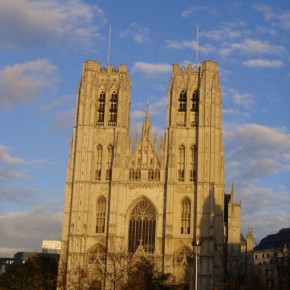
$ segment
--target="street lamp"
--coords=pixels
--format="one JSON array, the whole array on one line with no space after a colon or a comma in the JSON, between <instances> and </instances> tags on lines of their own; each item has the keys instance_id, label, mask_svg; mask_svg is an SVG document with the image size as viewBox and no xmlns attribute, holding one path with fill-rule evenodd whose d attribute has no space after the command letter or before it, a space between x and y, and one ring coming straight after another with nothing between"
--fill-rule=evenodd
<instances>
[{"instance_id":1,"label":"street lamp","mask_svg":"<svg viewBox=\"0 0 290 290\"><path fill-rule=\"evenodd\" d=\"M192 244L195 249L195 290L198 290L198 258L199 252L201 245L201 240L199 236L197 236L195 240L192 241Z\"/></svg>"}]
</instances>

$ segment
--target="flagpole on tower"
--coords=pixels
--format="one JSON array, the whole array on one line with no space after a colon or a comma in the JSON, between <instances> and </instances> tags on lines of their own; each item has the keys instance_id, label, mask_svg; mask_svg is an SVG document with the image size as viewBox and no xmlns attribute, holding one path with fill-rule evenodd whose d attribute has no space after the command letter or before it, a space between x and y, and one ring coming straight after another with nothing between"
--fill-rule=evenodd
<instances>
[{"instance_id":1,"label":"flagpole on tower","mask_svg":"<svg viewBox=\"0 0 290 290\"><path fill-rule=\"evenodd\" d=\"M196 64L198 67L198 29L199 27L197 23L196 28Z\"/></svg>"},{"instance_id":2,"label":"flagpole on tower","mask_svg":"<svg viewBox=\"0 0 290 290\"><path fill-rule=\"evenodd\" d=\"M108 45L108 66L110 63L110 49L111 35L111 23L109 29Z\"/></svg>"}]
</instances>

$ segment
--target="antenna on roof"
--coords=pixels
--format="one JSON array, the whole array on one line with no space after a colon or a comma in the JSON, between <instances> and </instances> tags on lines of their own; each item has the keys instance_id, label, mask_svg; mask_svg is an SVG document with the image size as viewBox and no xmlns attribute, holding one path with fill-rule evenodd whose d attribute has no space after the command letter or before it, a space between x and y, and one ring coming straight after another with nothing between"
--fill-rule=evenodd
<instances>
[{"instance_id":1,"label":"antenna on roof","mask_svg":"<svg viewBox=\"0 0 290 290\"><path fill-rule=\"evenodd\" d=\"M196 28L196 64L198 67L198 27L199 27L197 23Z\"/></svg>"},{"instance_id":2,"label":"antenna on roof","mask_svg":"<svg viewBox=\"0 0 290 290\"><path fill-rule=\"evenodd\" d=\"M108 46L108 66L110 63L110 49L111 35L111 25L110 23L109 31Z\"/></svg>"}]
</instances>

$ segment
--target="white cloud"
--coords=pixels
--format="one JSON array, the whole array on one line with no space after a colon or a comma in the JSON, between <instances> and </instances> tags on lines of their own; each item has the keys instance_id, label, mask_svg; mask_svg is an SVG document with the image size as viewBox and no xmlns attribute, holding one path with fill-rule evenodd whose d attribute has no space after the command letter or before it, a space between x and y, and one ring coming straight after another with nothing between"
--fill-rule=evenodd
<instances>
[{"instance_id":1,"label":"white cloud","mask_svg":"<svg viewBox=\"0 0 290 290\"><path fill-rule=\"evenodd\" d=\"M243 62L243 65L250 67L254 67L271 68L280 68L284 66L284 63L282 61L278 60L274 60L258 59L254 59L250 60Z\"/></svg>"},{"instance_id":2,"label":"white cloud","mask_svg":"<svg viewBox=\"0 0 290 290\"><path fill-rule=\"evenodd\" d=\"M2 202L6 201L18 204L31 204L33 200L39 192L39 190L32 188L26 187L28 188L22 187L13 187L11 188L1 188L0 191L0 198Z\"/></svg>"},{"instance_id":3,"label":"white cloud","mask_svg":"<svg viewBox=\"0 0 290 290\"><path fill-rule=\"evenodd\" d=\"M275 189L267 187L258 187L245 183L243 184L235 184L236 200L242 201L242 225L244 233L246 233L247 228L251 227L255 238L260 239L266 235L276 233L280 229L287 226L287 206L290 202L290 193L283 187L276 187Z\"/></svg>"},{"instance_id":4,"label":"white cloud","mask_svg":"<svg viewBox=\"0 0 290 290\"><path fill-rule=\"evenodd\" d=\"M15 157L11 156L8 152L9 151L7 147L5 146L0 144L0 162L2 162L8 164L23 164L24 162L24 160L23 159L19 157Z\"/></svg>"},{"instance_id":5,"label":"white cloud","mask_svg":"<svg viewBox=\"0 0 290 290\"><path fill-rule=\"evenodd\" d=\"M55 74L56 70L56 66L46 59L39 59L34 61L22 63L4 67L0 72L0 92L1 96L0 103L1 106L7 109L11 108L21 102L27 102L33 99L41 92L45 89L54 89L56 81Z\"/></svg>"},{"instance_id":6,"label":"white cloud","mask_svg":"<svg viewBox=\"0 0 290 290\"><path fill-rule=\"evenodd\" d=\"M168 64L160 63L156 63L154 64L152 63L136 62L132 68L132 72L134 73L138 71L142 72L143 73L148 76L153 75L166 73L170 73L172 70L172 66Z\"/></svg>"},{"instance_id":7,"label":"white cloud","mask_svg":"<svg viewBox=\"0 0 290 290\"><path fill-rule=\"evenodd\" d=\"M282 46L274 45L272 43L265 41L256 40L247 38L240 42L236 42L228 43L224 44L222 48L219 49L219 53L224 57L226 57L234 52L237 52L243 54L243 55L264 54L282 55L287 53L286 49Z\"/></svg>"},{"instance_id":8,"label":"white cloud","mask_svg":"<svg viewBox=\"0 0 290 290\"><path fill-rule=\"evenodd\" d=\"M223 109L222 112L223 114L228 115L238 115L239 113L239 111L235 109Z\"/></svg>"},{"instance_id":9,"label":"white cloud","mask_svg":"<svg viewBox=\"0 0 290 290\"><path fill-rule=\"evenodd\" d=\"M21 172L16 170L10 169L2 169L1 167L0 172L0 180L5 180L18 179L23 178L26 176Z\"/></svg>"},{"instance_id":10,"label":"white cloud","mask_svg":"<svg viewBox=\"0 0 290 290\"><path fill-rule=\"evenodd\" d=\"M194 51L195 53L196 49L196 40L167 40L166 43L166 47L172 49L189 49ZM204 45L199 44L198 48L199 52L204 53L202 54L207 54L214 51L215 49L212 45L208 44L204 44Z\"/></svg>"},{"instance_id":11,"label":"white cloud","mask_svg":"<svg viewBox=\"0 0 290 290\"><path fill-rule=\"evenodd\" d=\"M235 180L240 180L240 183L248 184L264 178L268 176L273 176L279 172L290 170L289 165L289 161L284 157L290 155L290 134L285 133L285 128L273 128L256 124L247 124L240 126L236 125L229 125L225 124L224 129L226 159L240 165L236 168L228 167L230 163L226 163L226 170L228 178Z\"/></svg>"},{"instance_id":12,"label":"white cloud","mask_svg":"<svg viewBox=\"0 0 290 290\"><path fill-rule=\"evenodd\" d=\"M121 38L129 37L133 37L134 41L141 44L146 42L150 40L149 35L149 29L146 27L141 27L136 23L134 22L129 25L127 29L124 30L119 34Z\"/></svg>"},{"instance_id":13,"label":"white cloud","mask_svg":"<svg viewBox=\"0 0 290 290\"><path fill-rule=\"evenodd\" d=\"M259 12L264 15L265 20L269 21L273 21L274 23L272 24L277 25L278 25L286 30L290 30L290 10L284 9L286 10L276 9L266 4L255 4L257 5L253 5L253 8Z\"/></svg>"},{"instance_id":14,"label":"white cloud","mask_svg":"<svg viewBox=\"0 0 290 290\"><path fill-rule=\"evenodd\" d=\"M191 15L191 14L195 14L198 13L203 10L207 9L207 7L203 6L192 6L188 8L183 11L182 10L181 16L183 17L187 17Z\"/></svg>"},{"instance_id":15,"label":"white cloud","mask_svg":"<svg viewBox=\"0 0 290 290\"><path fill-rule=\"evenodd\" d=\"M65 129L69 127L72 128L72 127L74 123L75 111L74 107L73 109L68 109L70 110L60 112L56 117L52 125L52 128L55 129Z\"/></svg>"},{"instance_id":16,"label":"white cloud","mask_svg":"<svg viewBox=\"0 0 290 290\"><path fill-rule=\"evenodd\" d=\"M99 37L98 26L102 25L106 19L103 11L95 5L86 4L79 0L70 1L66 0L62 1L50 0L35 1L29 0L14 0L12 1L0 1L0 24L1 42L2 46L22 48L29 47L44 47L48 44L61 44L69 43L80 44L84 47L91 47L93 40ZM97 18L98 24L92 22Z\"/></svg>"},{"instance_id":17,"label":"white cloud","mask_svg":"<svg viewBox=\"0 0 290 290\"><path fill-rule=\"evenodd\" d=\"M61 233L61 228L62 214L59 212L49 212L40 207L30 211L20 212L11 212L5 215L0 215L0 233L1 231L0 242L1 246L0 255L3 254L7 255L7 253L11 255L20 250L31 251L40 250L42 242L41 240L60 239Z\"/></svg>"},{"instance_id":18,"label":"white cloud","mask_svg":"<svg viewBox=\"0 0 290 290\"><path fill-rule=\"evenodd\" d=\"M235 104L243 107L247 109L251 108L252 106L255 102L254 98L251 94L247 93L245 93L243 94L234 89L230 89L232 88L228 89L228 94L232 97L233 101Z\"/></svg>"}]
</instances>

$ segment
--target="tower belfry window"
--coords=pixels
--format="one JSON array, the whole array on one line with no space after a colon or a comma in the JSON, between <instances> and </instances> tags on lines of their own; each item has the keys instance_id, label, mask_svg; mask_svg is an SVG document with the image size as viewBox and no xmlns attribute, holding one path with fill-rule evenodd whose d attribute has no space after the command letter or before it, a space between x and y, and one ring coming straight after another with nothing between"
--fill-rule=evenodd
<instances>
[{"instance_id":1,"label":"tower belfry window","mask_svg":"<svg viewBox=\"0 0 290 290\"><path fill-rule=\"evenodd\" d=\"M104 122L105 106L105 93L103 90L100 94L98 101L99 102L98 111L98 123L102 123Z\"/></svg>"},{"instance_id":2,"label":"tower belfry window","mask_svg":"<svg viewBox=\"0 0 290 290\"><path fill-rule=\"evenodd\" d=\"M118 100L118 96L116 92L114 91L111 96L110 103L110 117L109 124L111 125L115 125L117 121L117 116Z\"/></svg>"},{"instance_id":3,"label":"tower belfry window","mask_svg":"<svg viewBox=\"0 0 290 290\"><path fill-rule=\"evenodd\" d=\"M192 101L192 106L191 111L199 112L198 111L199 95L197 90L196 89L193 93L191 101Z\"/></svg>"},{"instance_id":4,"label":"tower belfry window","mask_svg":"<svg viewBox=\"0 0 290 290\"><path fill-rule=\"evenodd\" d=\"M186 123L186 119L187 101L187 92L186 90L182 90L180 93L178 101L179 101L178 107L177 118L177 126L182 127L184 127Z\"/></svg>"},{"instance_id":5,"label":"tower belfry window","mask_svg":"<svg viewBox=\"0 0 290 290\"><path fill-rule=\"evenodd\" d=\"M187 101L187 92L184 90L182 90L180 94L179 103L179 111L186 111Z\"/></svg>"},{"instance_id":6,"label":"tower belfry window","mask_svg":"<svg viewBox=\"0 0 290 290\"><path fill-rule=\"evenodd\" d=\"M156 223L156 212L152 204L144 198L134 207L130 216L129 225L129 238L128 247L130 252L135 252L139 245L141 245L145 251L153 253L155 248Z\"/></svg>"},{"instance_id":7,"label":"tower belfry window","mask_svg":"<svg viewBox=\"0 0 290 290\"><path fill-rule=\"evenodd\" d=\"M191 211L191 203L189 199L187 197L183 199L181 205L181 234L190 234L190 229Z\"/></svg>"},{"instance_id":8,"label":"tower belfry window","mask_svg":"<svg viewBox=\"0 0 290 290\"><path fill-rule=\"evenodd\" d=\"M185 149L184 145L182 145L179 147L178 162L178 181L179 181L183 182L185 178Z\"/></svg>"}]
</instances>

